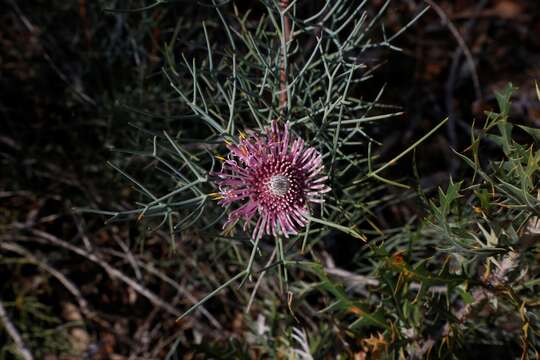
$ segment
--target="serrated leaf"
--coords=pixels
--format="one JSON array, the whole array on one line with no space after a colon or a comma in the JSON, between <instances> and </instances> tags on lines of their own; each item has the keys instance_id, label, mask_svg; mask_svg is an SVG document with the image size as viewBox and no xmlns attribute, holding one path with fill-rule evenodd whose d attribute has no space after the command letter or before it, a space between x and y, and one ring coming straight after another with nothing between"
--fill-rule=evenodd
<instances>
[{"instance_id":1,"label":"serrated leaf","mask_svg":"<svg viewBox=\"0 0 540 360\"><path fill-rule=\"evenodd\" d=\"M494 93L502 116L508 116L510 108L510 100L513 93L515 89L513 85L510 82L505 88L503 91Z\"/></svg>"}]
</instances>

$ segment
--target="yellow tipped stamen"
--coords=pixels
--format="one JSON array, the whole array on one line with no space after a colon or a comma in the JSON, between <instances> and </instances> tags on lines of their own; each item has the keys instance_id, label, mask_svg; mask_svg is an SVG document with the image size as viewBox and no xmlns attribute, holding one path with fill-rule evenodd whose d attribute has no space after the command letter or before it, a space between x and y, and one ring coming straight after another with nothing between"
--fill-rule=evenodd
<instances>
[{"instance_id":1,"label":"yellow tipped stamen","mask_svg":"<svg viewBox=\"0 0 540 360\"><path fill-rule=\"evenodd\" d=\"M215 156L218 160L223 161L227 160L222 156L217 154L215 154L215 155Z\"/></svg>"},{"instance_id":2,"label":"yellow tipped stamen","mask_svg":"<svg viewBox=\"0 0 540 360\"><path fill-rule=\"evenodd\" d=\"M226 145L232 145L232 141L231 143L230 141L225 139L224 141Z\"/></svg>"},{"instance_id":3,"label":"yellow tipped stamen","mask_svg":"<svg viewBox=\"0 0 540 360\"><path fill-rule=\"evenodd\" d=\"M222 230L222 235L229 237L229 236L233 236L235 233L235 231L234 224L231 224L231 225Z\"/></svg>"},{"instance_id":4,"label":"yellow tipped stamen","mask_svg":"<svg viewBox=\"0 0 540 360\"><path fill-rule=\"evenodd\" d=\"M207 194L214 200L220 200L224 198L224 196L220 193L215 192L213 193Z\"/></svg>"},{"instance_id":5,"label":"yellow tipped stamen","mask_svg":"<svg viewBox=\"0 0 540 360\"><path fill-rule=\"evenodd\" d=\"M239 136L242 140L246 139L246 134L244 132L240 131L239 132Z\"/></svg>"}]
</instances>

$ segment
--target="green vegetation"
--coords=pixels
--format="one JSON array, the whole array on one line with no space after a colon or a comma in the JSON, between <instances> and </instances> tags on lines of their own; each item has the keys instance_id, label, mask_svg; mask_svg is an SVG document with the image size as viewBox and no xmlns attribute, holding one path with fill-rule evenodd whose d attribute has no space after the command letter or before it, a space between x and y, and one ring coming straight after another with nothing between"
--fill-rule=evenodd
<instances>
[{"instance_id":1,"label":"green vegetation","mask_svg":"<svg viewBox=\"0 0 540 360\"><path fill-rule=\"evenodd\" d=\"M400 61L381 66L389 58L407 59L417 38L408 33L428 29L422 18L442 13L421 3L405 14L397 2L300 1L207 2L187 5L171 1L110 1L93 4L82 1L70 5L54 1L55 11L39 12L44 3L20 5L10 1L10 13L0 18L1 24L14 24L1 40L10 46L1 68L10 72L0 83L8 90L2 107L7 126L0 134L2 175L0 188L0 359L210 359L399 359L538 358L540 345L540 235L540 133L532 111L521 117L515 107L539 108L540 91L533 78L534 99L526 101L524 91L508 84L478 106L486 110L459 116L452 105L453 89L444 94L448 113L426 116L424 99L414 99L416 110L399 101L405 85L399 82ZM248 132L264 133L273 120L289 124L291 133L322 154L330 188L324 203L310 208L309 223L294 236L269 235L254 239L241 223L222 228L226 218L240 205L222 207L218 202L224 190L216 185L215 176L228 156L227 144L239 144ZM458 73L452 64L447 85L456 86Z\"/></svg>"}]
</instances>

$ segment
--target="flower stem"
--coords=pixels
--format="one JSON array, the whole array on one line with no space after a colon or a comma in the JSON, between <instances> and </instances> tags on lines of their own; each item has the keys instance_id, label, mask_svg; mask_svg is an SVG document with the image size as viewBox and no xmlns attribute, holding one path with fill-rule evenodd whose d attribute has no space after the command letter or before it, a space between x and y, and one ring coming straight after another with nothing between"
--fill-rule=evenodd
<instances>
[{"instance_id":1,"label":"flower stem","mask_svg":"<svg viewBox=\"0 0 540 360\"><path fill-rule=\"evenodd\" d=\"M280 69L280 111L284 114L287 107L288 101L287 74L287 48L290 36L291 27L290 23L290 19L285 15L285 11L289 4L289 0L281 0L279 4L281 13L283 30L282 47L282 59Z\"/></svg>"},{"instance_id":2,"label":"flower stem","mask_svg":"<svg viewBox=\"0 0 540 360\"><path fill-rule=\"evenodd\" d=\"M253 247L247 267L244 272L245 272L245 276L241 283L239 287L242 287L247 279L251 277L251 275L253 264L258 247L259 241L262 236L261 234L257 235L257 236L253 245Z\"/></svg>"}]
</instances>

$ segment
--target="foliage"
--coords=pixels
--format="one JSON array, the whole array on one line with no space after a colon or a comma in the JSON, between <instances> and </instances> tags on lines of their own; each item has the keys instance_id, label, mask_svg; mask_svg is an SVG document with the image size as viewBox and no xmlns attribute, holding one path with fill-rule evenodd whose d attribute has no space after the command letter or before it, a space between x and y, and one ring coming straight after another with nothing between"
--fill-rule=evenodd
<instances>
[{"instance_id":1,"label":"foliage","mask_svg":"<svg viewBox=\"0 0 540 360\"><path fill-rule=\"evenodd\" d=\"M457 182L450 180L446 191L439 188L438 195L429 199L422 193L428 213L425 219L416 225L416 229L371 241L368 256L373 264L370 271L374 283L359 294L347 294L340 290L319 269L318 276L324 282L316 288L330 296L331 309L341 318L351 313L356 314L340 324L353 338L370 339L379 334L388 357L420 358L427 356L435 358L462 358L477 353L476 345L486 348L503 347L507 357L537 358L539 342L537 285L538 281L538 204L539 162L538 135L535 129L512 123L509 118L510 99L514 88L510 86L497 96L500 112L488 112L483 126L479 129L471 128L471 146L463 153L455 153L474 171L473 178ZM501 150L500 157L485 160L481 150L488 146L498 146ZM362 351L373 354L374 348L364 343ZM515 133L520 129L525 130L520 135Z\"/></svg>"},{"instance_id":2,"label":"foliage","mask_svg":"<svg viewBox=\"0 0 540 360\"><path fill-rule=\"evenodd\" d=\"M148 150L127 153L149 159L161 179L169 179L169 185L149 180L147 186L116 166L112 165L135 185L142 198L137 209L121 212L100 212L112 216L111 220L158 218L157 226L168 225L174 246L175 236L193 228L207 241L218 241L227 253L232 245L234 255L228 261L237 272L182 315L183 319L235 281L258 278L251 286L248 310L257 299L260 283L277 269L279 292L288 296L288 312L296 322L335 323L335 328L321 329L322 339L337 331L343 334L339 343L329 347L316 338L311 340L320 345L307 348L317 357L340 353L364 352L376 357L386 354L391 357L454 356L478 341L492 345L503 343L522 348L523 357L535 354L537 344L534 306L528 306L527 289L517 290L518 285L530 280L526 272L516 275L512 272L525 257L519 241L538 212L537 183L538 152L531 145L518 143L511 134L517 128L537 137L535 129L514 126L508 119L512 87L497 96L500 112L489 113L483 128L471 128L471 145L464 154L456 153L474 171L470 183L451 180L446 190L439 189L438 198L429 198L419 189L419 193L430 213L423 222L412 223L408 231L389 235L374 225L373 209L394 200L383 195L385 186L407 186L381 177L379 173L416 147L439 127L442 123L400 155L375 170L372 146L379 143L368 134L377 121L400 115L379 104L384 87L372 101L352 96L373 71L362 62L364 52L373 47L392 47L392 42L398 35L374 34L375 25L385 10L388 2L369 20L364 3L356 9L338 1L333 8L306 18L296 17L300 5L282 9L275 3L263 3L265 12L256 17L234 10L234 15L227 17L220 6L214 7L220 22L203 22L200 43L204 44L205 55L188 60L184 54L178 55L174 36L165 48L166 64L163 71L174 90L172 103L180 114L174 133L140 129L150 136ZM333 191L328 201L313 215L311 224L301 234L284 245L278 236L274 248L253 244L251 255L246 254L248 236L233 229L218 230L226 214L210 199L217 190L208 174L218 168L224 142L235 142L243 129L262 129L275 118L290 122L293 131L325 155ZM370 284L360 284L359 297L328 276L317 255L318 244L337 230L365 241L372 235L365 251L362 272ZM259 354L287 352L293 345L277 335L269 335L275 343ZM505 331L488 333L503 318L523 330L520 335L509 336ZM501 148L504 160L485 160L481 150L486 146ZM276 325L292 339L291 327L280 322ZM292 22L292 41L286 37L287 20ZM213 33L226 39L226 47L212 37ZM252 263L262 257L267 257L267 266ZM288 77L284 88L281 76L284 67ZM312 305L308 299L315 292L318 300ZM279 104L286 89L286 104ZM267 306L258 303L260 312Z\"/></svg>"},{"instance_id":3,"label":"foliage","mask_svg":"<svg viewBox=\"0 0 540 360\"><path fill-rule=\"evenodd\" d=\"M91 174L99 173L98 185L109 186L117 198L106 202L85 199L85 183L77 183L83 195L59 194L90 206L65 213L59 225L54 217L42 215L33 198L27 215L22 211L9 212L0 225L0 271L10 273L10 280L1 286L1 304L35 356L76 354L74 356L113 358L114 348L136 358L476 358L487 354L495 358L538 358L539 336L538 305L539 130L511 120L512 85L496 95L499 109L476 121L468 131L470 143L465 150L453 150L463 169L437 189L421 187L421 177L413 160L413 171L418 179L391 179L390 170L409 168L408 155L423 151L424 142L447 124L447 119L432 127L400 153L390 157L384 152L386 129L404 113L395 106L383 105L385 90L392 82L373 91L371 81L381 63L371 60L390 51L404 57L396 42L429 8L419 7L417 13L390 34L385 26L393 2L291 1L285 9L279 1L242 2L208 1L190 7L178 17L180 5L173 1L148 2L112 0L103 3L105 16L78 38L97 43L107 63L108 83L95 85L99 89L92 98L75 86L69 88L69 110L77 98L80 104L95 103L107 121L92 120L96 143L115 143L110 168L101 175L95 164L85 164ZM213 198L218 189L210 174L221 166L228 142L236 142L245 130L261 131L274 119L291 124L291 131L323 154L332 190L322 206L313 208L309 223L299 235L287 239L265 236L259 243L239 227L221 228L229 212L235 208L221 208ZM42 303L55 298L59 287L78 302L84 324L61 324L59 306L49 307ZM420 213L404 223L381 221L381 213L412 206ZM16 286L38 264L40 277L53 279L26 293ZM93 334L80 353L66 345L73 341L71 326ZM107 344L107 337L94 329L115 328L119 344ZM83 229L80 213L93 224L91 241ZM11 341L0 349L0 358L17 352ZM84 59L88 71L96 54L89 51ZM72 231L66 231L66 214L75 219ZM107 226L96 225L96 214L105 216ZM51 235L56 225L65 239ZM340 254L337 244L347 244L348 250ZM100 74L85 73L85 77L100 79ZM136 68L135 82L128 73Z\"/></svg>"}]
</instances>

